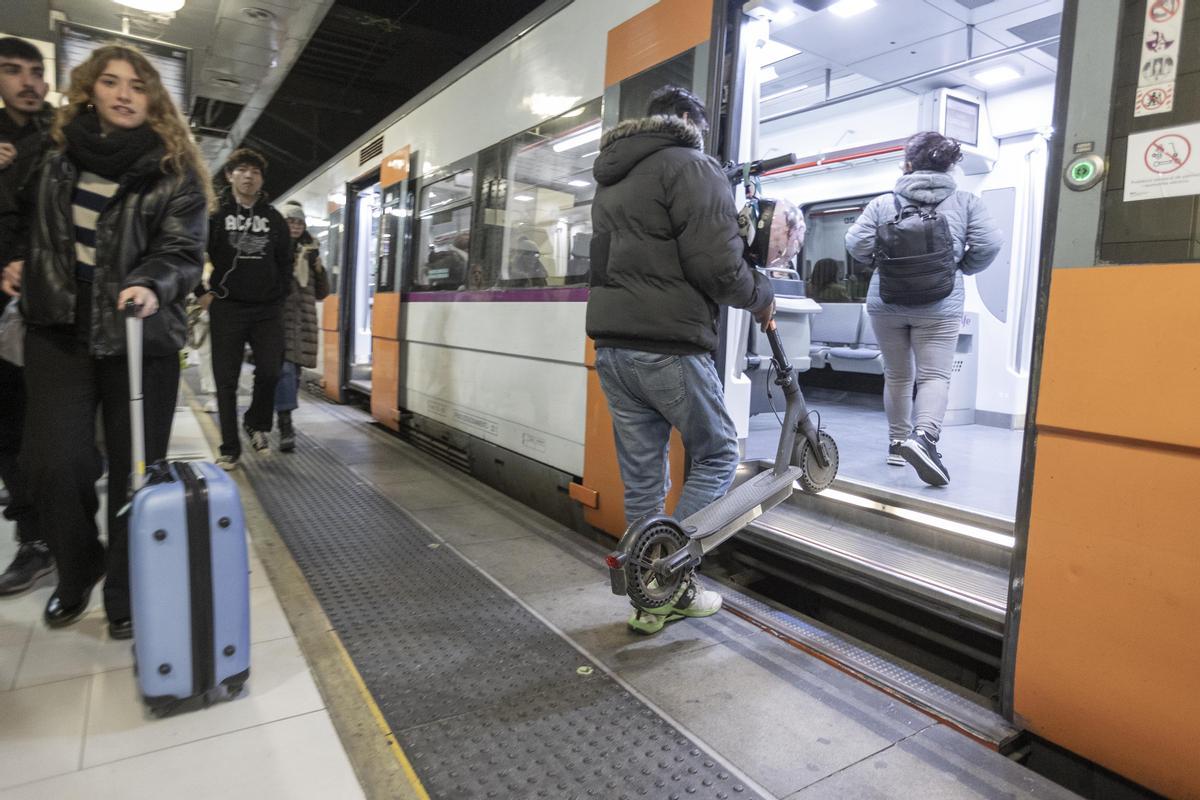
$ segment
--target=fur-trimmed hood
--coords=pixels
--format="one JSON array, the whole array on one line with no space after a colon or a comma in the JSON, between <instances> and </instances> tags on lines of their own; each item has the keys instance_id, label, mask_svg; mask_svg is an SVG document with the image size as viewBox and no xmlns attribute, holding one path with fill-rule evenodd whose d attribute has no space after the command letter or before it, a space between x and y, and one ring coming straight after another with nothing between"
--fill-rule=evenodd
<instances>
[{"instance_id":1,"label":"fur-trimmed hood","mask_svg":"<svg viewBox=\"0 0 1200 800\"><path fill-rule=\"evenodd\" d=\"M606 133L602 139L601 152L594 164L593 173L599 185L609 186L619 182L642 160L665 148L678 147L699 150L703 147L703 138L699 128L680 117L661 115L625 121Z\"/></svg>"}]
</instances>

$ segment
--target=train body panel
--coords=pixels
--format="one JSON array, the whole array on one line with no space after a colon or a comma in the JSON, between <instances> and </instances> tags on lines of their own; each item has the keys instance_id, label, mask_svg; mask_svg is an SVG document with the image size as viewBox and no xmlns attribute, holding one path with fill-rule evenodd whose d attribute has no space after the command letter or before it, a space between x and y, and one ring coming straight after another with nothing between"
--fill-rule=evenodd
<instances>
[{"instance_id":1,"label":"train body panel","mask_svg":"<svg viewBox=\"0 0 1200 800\"><path fill-rule=\"evenodd\" d=\"M582 474L586 385L584 358L583 317L585 302L432 302L407 303L403 326L401 357L404 372L400 394L401 406L574 475Z\"/></svg>"}]
</instances>

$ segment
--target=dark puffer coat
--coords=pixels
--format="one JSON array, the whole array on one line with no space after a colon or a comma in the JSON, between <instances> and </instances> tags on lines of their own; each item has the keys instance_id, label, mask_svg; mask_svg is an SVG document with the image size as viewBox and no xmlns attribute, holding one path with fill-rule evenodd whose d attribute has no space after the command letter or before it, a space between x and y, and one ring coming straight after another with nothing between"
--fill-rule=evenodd
<instances>
[{"instance_id":1,"label":"dark puffer coat","mask_svg":"<svg viewBox=\"0 0 1200 800\"><path fill-rule=\"evenodd\" d=\"M187 328L183 299L200 280L208 225L205 194L196 175L165 174L159 165L164 151L160 147L142 156L120 179L117 191L98 218L96 229L97 261L91 299L90 352L97 358L125 353L125 327L116 299L122 290L135 285L150 288L156 293L161 310L144 320L144 353L149 356L170 355L185 347ZM22 279L21 308L28 326L72 326L76 324L75 230L71 211L72 195L78 179L78 169L67 155L58 153L50 157L36 178L35 210L32 216Z\"/></svg>"},{"instance_id":2,"label":"dark puffer coat","mask_svg":"<svg viewBox=\"0 0 1200 800\"><path fill-rule=\"evenodd\" d=\"M315 303L328 295L328 277L319 256L318 246L306 231L294 244L294 264L298 271L302 261L307 265L308 275L307 285L301 286L294 271L291 283L291 288L284 305L285 360L310 368L316 368L318 349L318 324Z\"/></svg>"},{"instance_id":3,"label":"dark puffer coat","mask_svg":"<svg viewBox=\"0 0 1200 800\"><path fill-rule=\"evenodd\" d=\"M700 130L679 117L659 116L625 122L606 134L593 169L598 186L592 209L591 273L586 328L598 347L608 346L670 354L699 354L714 351L718 343L718 305L725 305L757 311L768 306L774 298L768 279L746 263L730 186L716 161L702 152Z\"/></svg>"}]
</instances>

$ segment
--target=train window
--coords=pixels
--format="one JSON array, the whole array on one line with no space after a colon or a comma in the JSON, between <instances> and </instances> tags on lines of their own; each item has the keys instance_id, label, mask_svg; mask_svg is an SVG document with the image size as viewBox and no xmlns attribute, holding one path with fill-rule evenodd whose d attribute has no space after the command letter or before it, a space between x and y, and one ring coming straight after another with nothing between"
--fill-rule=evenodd
<instances>
[{"instance_id":1,"label":"train window","mask_svg":"<svg viewBox=\"0 0 1200 800\"><path fill-rule=\"evenodd\" d=\"M339 290L342 267L344 232L344 208L338 204L329 214L329 222L328 235L325 241L325 248L321 253L323 262L327 268L330 283L329 290L331 295L336 295Z\"/></svg>"},{"instance_id":2,"label":"train window","mask_svg":"<svg viewBox=\"0 0 1200 800\"><path fill-rule=\"evenodd\" d=\"M652 93L663 86L693 87L695 80L696 52L694 48L625 80L620 83L619 104L619 121L644 117Z\"/></svg>"},{"instance_id":3,"label":"train window","mask_svg":"<svg viewBox=\"0 0 1200 800\"><path fill-rule=\"evenodd\" d=\"M495 152L498 159L485 191L487 233L483 255L491 288L549 287L583 283L587 280L591 234L591 203L596 191L591 169L598 152L601 129L599 99L556 117L520 134Z\"/></svg>"},{"instance_id":4,"label":"train window","mask_svg":"<svg viewBox=\"0 0 1200 800\"><path fill-rule=\"evenodd\" d=\"M870 263L859 262L850 255L845 247L845 235L872 197L810 205L804 211L807 224L807 233L801 258L806 294L819 302L828 303L865 301L873 267Z\"/></svg>"},{"instance_id":5,"label":"train window","mask_svg":"<svg viewBox=\"0 0 1200 800\"><path fill-rule=\"evenodd\" d=\"M466 170L427 185L421 190L420 214L416 267L409 288L418 291L452 291L466 288L468 279L474 174L473 170Z\"/></svg>"}]
</instances>

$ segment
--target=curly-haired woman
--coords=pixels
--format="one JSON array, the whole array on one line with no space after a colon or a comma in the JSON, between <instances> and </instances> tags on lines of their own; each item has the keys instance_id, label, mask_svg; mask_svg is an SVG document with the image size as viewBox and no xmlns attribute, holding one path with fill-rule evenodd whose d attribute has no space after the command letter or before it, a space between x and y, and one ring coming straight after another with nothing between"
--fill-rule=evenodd
<instances>
[{"instance_id":1,"label":"curly-haired woman","mask_svg":"<svg viewBox=\"0 0 1200 800\"><path fill-rule=\"evenodd\" d=\"M104 45L72 71L66 106L59 110L51 134L56 145L32 183L25 258L5 269L4 286L19 290L27 327L25 351L28 409L23 450L38 512L58 565L59 582L43 616L52 628L70 624L86 611L92 588L107 574L103 597L113 638L131 637L126 520L118 515L127 498L131 466L128 380L122 308L132 301L145 321L144 382L147 457L151 462L166 455L179 381L178 353L186 341L185 297L201 276L211 194L205 168L184 121L150 62L137 49ZM99 506L95 486L103 465L93 444L97 407L101 410L107 467L107 553L101 544L95 516Z\"/></svg>"}]
</instances>

